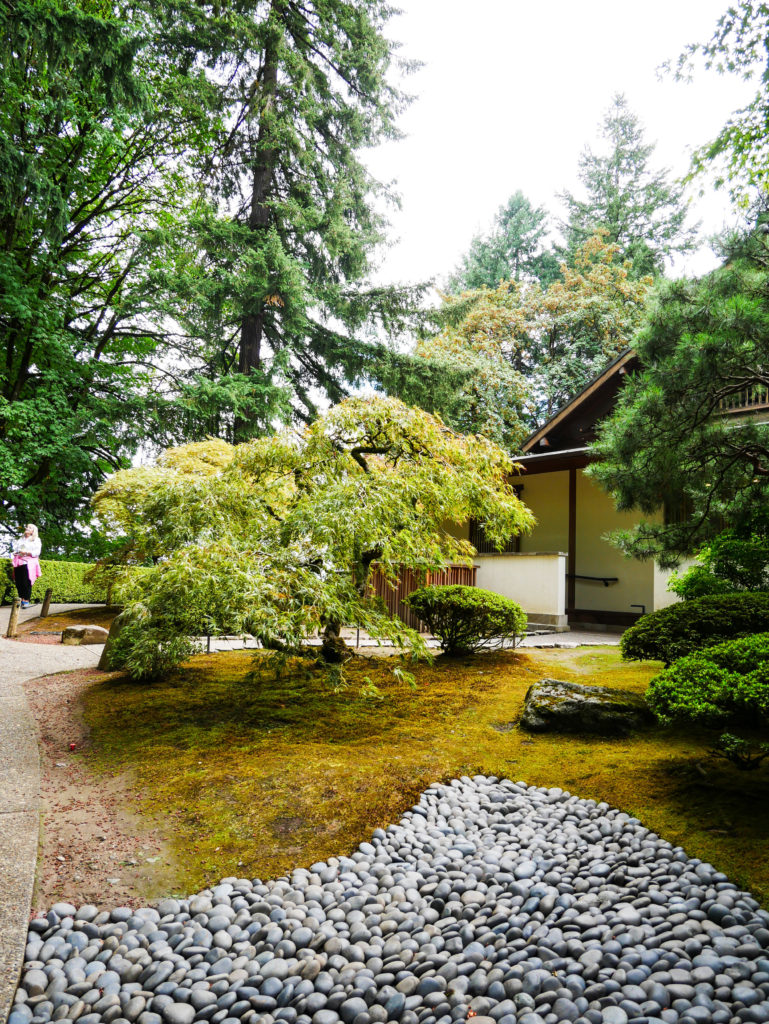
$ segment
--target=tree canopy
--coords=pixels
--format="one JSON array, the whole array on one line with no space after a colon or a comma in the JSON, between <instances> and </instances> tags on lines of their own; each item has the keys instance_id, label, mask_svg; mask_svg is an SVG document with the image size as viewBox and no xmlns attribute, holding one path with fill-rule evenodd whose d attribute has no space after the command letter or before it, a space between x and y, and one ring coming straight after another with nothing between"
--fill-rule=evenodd
<instances>
[{"instance_id":1,"label":"tree canopy","mask_svg":"<svg viewBox=\"0 0 769 1024\"><path fill-rule=\"evenodd\" d=\"M567 190L560 195L567 208L567 221L564 225L568 253L572 255L580 245L598 229L604 230L608 241L616 245L620 261L629 260L633 278L662 273L665 260L674 254L693 249L695 229L686 225L687 210L682 187L670 182L668 170L655 170L650 162L655 146L644 141L644 130L622 94L616 94L599 128L606 147L602 152L593 152L588 146L582 153L579 165L579 177L587 197L582 199Z\"/></svg>"},{"instance_id":2,"label":"tree canopy","mask_svg":"<svg viewBox=\"0 0 769 1024\"><path fill-rule=\"evenodd\" d=\"M739 412L745 405L766 405L769 389L769 246L765 231L760 228L732 245L731 254L724 265L702 279L666 282L657 293L635 344L643 370L627 380L614 414L605 421L593 450L599 461L588 470L612 494L621 510L637 509L647 517L636 528L617 537L624 549L639 557L655 556L662 565L674 565L728 525L744 538L768 535L766 510L769 487L769 426L762 418Z\"/></svg>"},{"instance_id":3,"label":"tree canopy","mask_svg":"<svg viewBox=\"0 0 769 1024\"><path fill-rule=\"evenodd\" d=\"M366 372L373 373L385 349L380 337L401 327L421 289L372 288L365 285L372 249L383 237L382 201L394 197L365 170L360 151L396 134L395 119L406 100L388 81L396 49L383 33L392 11L382 0L251 0L225 5L186 0L104 3L99 0L21 0L1 6L0 119L0 276L0 521L10 533L29 519L39 522L49 551L83 544L88 499L107 473L129 462L139 449L213 435L229 438L266 434L295 414L309 418L326 395L335 401Z\"/></svg>"},{"instance_id":4,"label":"tree canopy","mask_svg":"<svg viewBox=\"0 0 769 1024\"><path fill-rule=\"evenodd\" d=\"M463 376L457 379L451 396L435 395L435 407L457 429L478 431L514 452L528 432L552 414L591 380L608 362L629 345L642 316L651 278L633 280L629 263L618 263L618 246L609 244L600 234L591 237L576 251L573 266L561 264L560 277L548 286L508 280L491 289L486 287L443 297L444 304L439 313L444 325L436 335L418 341L416 354Z\"/></svg>"},{"instance_id":5,"label":"tree canopy","mask_svg":"<svg viewBox=\"0 0 769 1024\"><path fill-rule=\"evenodd\" d=\"M189 148L202 141L197 116L186 103L199 94L197 75L180 74L141 54L141 36L102 2L21 0L1 6L0 115L0 278L0 522L6 530L30 519L41 522L49 548L73 533L73 521L104 474L126 462L143 438L162 429L162 359L168 350L152 319L151 295L142 285L158 267L158 254L148 235L160 226L170 228L192 190L183 171Z\"/></svg>"},{"instance_id":6,"label":"tree canopy","mask_svg":"<svg viewBox=\"0 0 769 1024\"><path fill-rule=\"evenodd\" d=\"M544 207L535 207L519 189L498 209L492 229L488 235L476 235L448 282L448 290L453 293L483 288L496 288L502 280L536 280L545 286L559 275L559 261L545 245L548 232L548 215Z\"/></svg>"},{"instance_id":7,"label":"tree canopy","mask_svg":"<svg viewBox=\"0 0 769 1024\"><path fill-rule=\"evenodd\" d=\"M749 104L732 115L715 138L695 151L692 164L693 174L717 168L716 184L720 186L727 182L734 198L745 206L757 192L765 194L769 186L769 133L766 128L769 110L769 5L757 0L740 0L726 8L709 42L691 44L678 60L677 70L680 77L688 77L695 60L702 59L706 67L715 69L722 73L732 73L757 82L756 94Z\"/></svg>"},{"instance_id":8,"label":"tree canopy","mask_svg":"<svg viewBox=\"0 0 769 1024\"><path fill-rule=\"evenodd\" d=\"M167 669L194 649L189 637L211 632L249 632L269 647L294 651L316 632L325 633L326 649L334 653L341 625L358 624L374 635L420 651L419 636L386 613L367 590L374 566L393 581L404 566L416 570L437 570L453 562L468 563L475 551L467 540L458 539L449 526L477 518L492 541L500 544L533 524L532 515L517 497L509 480L514 464L497 446L482 438L459 435L428 414L393 399L348 399L321 416L301 434L284 433L232 446L218 439L170 449L152 466L120 471L110 478L93 499L104 530L122 538L123 546L118 561L126 565L156 561L128 587L128 665L136 677L148 677Z\"/></svg>"},{"instance_id":9,"label":"tree canopy","mask_svg":"<svg viewBox=\"0 0 769 1024\"><path fill-rule=\"evenodd\" d=\"M394 11L384 0L250 0L222 11L212 4L212 16L222 24L195 37L199 61L209 68L224 116L213 144L207 184L209 208L192 223L184 252L166 280L169 310L206 354L213 371L224 383L231 373L253 380L258 393L251 411L236 416L235 433L240 440L264 431L265 418L257 406L264 381L288 386L294 411L311 420L323 398L338 402L371 363L374 336L398 329L421 290L374 287L366 283L373 249L385 238L384 205L394 199L390 190L373 178L360 157L363 150L398 135L395 118L408 100L389 80L394 63L406 69L383 30Z\"/></svg>"}]
</instances>

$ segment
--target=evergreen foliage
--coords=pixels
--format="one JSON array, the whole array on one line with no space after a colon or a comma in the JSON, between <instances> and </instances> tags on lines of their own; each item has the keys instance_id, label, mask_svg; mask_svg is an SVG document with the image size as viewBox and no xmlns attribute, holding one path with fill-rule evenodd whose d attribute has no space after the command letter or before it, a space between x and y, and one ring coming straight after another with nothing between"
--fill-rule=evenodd
<instances>
[{"instance_id":1,"label":"evergreen foliage","mask_svg":"<svg viewBox=\"0 0 769 1024\"><path fill-rule=\"evenodd\" d=\"M366 283L372 252L385 235L382 202L394 200L388 189L373 179L361 159L361 151L399 135L394 121L407 100L388 80L394 62L407 69L383 31L394 10L382 0L252 0L223 9L212 7L212 25L195 37L199 60L211 69L223 115L209 163L209 208L190 225L187 244L165 280L168 309L207 358L211 377L228 387L230 374L255 381L256 390L288 385L294 410L308 420L316 414L319 395L338 402L375 362L375 331L396 334L408 320L423 289L372 287ZM264 432L269 416L255 404L235 414L235 435L240 439ZM196 5L185 6L192 33Z\"/></svg>"},{"instance_id":2,"label":"evergreen foliage","mask_svg":"<svg viewBox=\"0 0 769 1024\"><path fill-rule=\"evenodd\" d=\"M618 246L618 259L630 261L631 277L638 278L662 272L665 260L674 254L689 251L694 247L695 229L686 226L687 210L681 187L670 182L668 170L654 170L650 162L655 146L644 141L644 132L637 118L629 109L625 97L617 93L601 124L601 134L606 144L605 152L596 153L587 147L580 158L579 177L587 195L583 200L567 190L560 197L566 205L568 218L564 226L569 257L597 230L605 230L609 242Z\"/></svg>"},{"instance_id":3,"label":"evergreen foliage","mask_svg":"<svg viewBox=\"0 0 769 1024\"><path fill-rule=\"evenodd\" d=\"M769 753L769 743L756 741L756 733L765 735L769 719L769 633L762 633L719 644L681 658L651 681L646 696L649 706L663 724L697 725L712 728L738 730L742 735L729 732L721 735L713 752L743 769L755 769Z\"/></svg>"},{"instance_id":4,"label":"evergreen foliage","mask_svg":"<svg viewBox=\"0 0 769 1024\"><path fill-rule=\"evenodd\" d=\"M697 552L697 563L680 575L673 573L667 589L685 600L713 593L724 593L742 591L769 591L769 539L764 535L754 534L746 538L738 536L734 530L725 530Z\"/></svg>"},{"instance_id":5,"label":"evergreen foliage","mask_svg":"<svg viewBox=\"0 0 769 1024\"><path fill-rule=\"evenodd\" d=\"M405 100L387 81L395 50L382 31L392 12L382 0L251 0L225 5L179 0L105 4L100 0L23 0L0 6L0 220L2 224L0 321L0 530L12 536L21 522L38 522L49 552L82 548L88 537L87 499L109 472L129 464L138 449L214 435L228 438L268 433L296 412L311 417L319 394L337 398L380 364L384 347L374 334L401 331L422 290L366 287L371 252L386 227L378 205L390 193L368 175L359 151L397 133L394 119Z\"/></svg>"},{"instance_id":6,"label":"evergreen foliage","mask_svg":"<svg viewBox=\"0 0 769 1024\"><path fill-rule=\"evenodd\" d=\"M637 509L649 518L615 538L632 555L655 558L664 566L674 565L729 525L742 538L767 535L765 510L769 493L769 425L758 416L728 412L746 403L759 404L769 393L769 237L760 229L733 244L730 257L722 267L701 279L667 282L659 287L635 344L643 371L628 379L613 414L604 421L593 449L597 462L587 471L613 494L619 510ZM669 512L665 522L657 515L664 504Z\"/></svg>"},{"instance_id":7,"label":"evergreen foliage","mask_svg":"<svg viewBox=\"0 0 769 1024\"><path fill-rule=\"evenodd\" d=\"M95 582L90 579L90 574L95 567L90 563L60 561L40 559L42 575L32 586L32 600L38 602L43 600L47 589L52 589L52 603L77 603L94 604L106 602L107 596L107 587L101 582ZM0 603L5 604L10 603L16 596L11 560L4 560L2 565L3 571L0 577L0 585L5 584L4 590L0 595Z\"/></svg>"},{"instance_id":8,"label":"evergreen foliage","mask_svg":"<svg viewBox=\"0 0 769 1024\"><path fill-rule=\"evenodd\" d=\"M450 293L457 293L483 288L494 289L503 281L535 280L546 286L558 277L560 272L559 261L545 245L548 231L548 215L544 207L534 207L519 189L497 212L492 230L487 236L475 235L468 251L464 254L457 269L450 277L447 288Z\"/></svg>"},{"instance_id":9,"label":"evergreen foliage","mask_svg":"<svg viewBox=\"0 0 769 1024\"><path fill-rule=\"evenodd\" d=\"M769 626L769 594L744 592L736 594L708 595L668 606L643 616L622 635L621 650L624 658L631 660L659 660L668 665L690 653L735 638L766 631Z\"/></svg>"}]
</instances>

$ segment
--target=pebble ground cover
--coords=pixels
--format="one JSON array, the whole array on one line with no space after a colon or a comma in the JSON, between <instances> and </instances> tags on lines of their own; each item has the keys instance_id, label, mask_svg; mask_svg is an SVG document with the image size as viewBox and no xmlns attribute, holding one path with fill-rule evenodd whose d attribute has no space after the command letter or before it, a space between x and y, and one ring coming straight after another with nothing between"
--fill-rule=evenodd
<instances>
[{"instance_id":1,"label":"pebble ground cover","mask_svg":"<svg viewBox=\"0 0 769 1024\"><path fill-rule=\"evenodd\" d=\"M81 1024L241 1024L372 1024L450 1024L475 1016L505 1024L734 1024L769 1021L769 915L719 871L645 829L638 820L603 803L578 798L558 787L544 788L478 775L431 786L398 824L377 830L349 856L331 857L266 883L233 876L189 898L162 900L156 908L103 910L60 903L31 924L25 972L8 1024L43 1024L51 1020L77 1019Z\"/></svg>"}]
</instances>

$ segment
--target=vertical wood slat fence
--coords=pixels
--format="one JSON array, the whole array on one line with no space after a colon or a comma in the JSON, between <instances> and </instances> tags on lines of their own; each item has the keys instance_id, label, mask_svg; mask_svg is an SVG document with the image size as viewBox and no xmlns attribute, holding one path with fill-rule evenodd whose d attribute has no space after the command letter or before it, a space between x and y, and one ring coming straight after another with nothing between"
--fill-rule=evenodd
<instances>
[{"instance_id":1,"label":"vertical wood slat fence","mask_svg":"<svg viewBox=\"0 0 769 1024\"><path fill-rule=\"evenodd\" d=\"M441 585L461 585L476 586L477 566L453 565L440 572L428 572L403 569L395 587L389 584L380 570L375 568L371 579L370 592L383 600L390 614L399 616L406 625L421 632L427 632L427 628L403 602L403 599L419 587L430 584Z\"/></svg>"}]
</instances>

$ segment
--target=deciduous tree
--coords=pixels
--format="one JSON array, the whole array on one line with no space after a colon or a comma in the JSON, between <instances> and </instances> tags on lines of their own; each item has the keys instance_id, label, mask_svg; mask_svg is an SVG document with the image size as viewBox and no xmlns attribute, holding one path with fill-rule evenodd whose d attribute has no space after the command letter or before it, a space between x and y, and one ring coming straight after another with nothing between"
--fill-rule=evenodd
<instances>
[{"instance_id":1,"label":"deciduous tree","mask_svg":"<svg viewBox=\"0 0 769 1024\"><path fill-rule=\"evenodd\" d=\"M244 631L256 635L266 646L296 651L316 630L324 634L328 657L345 657L338 637L342 624L358 624L375 636L420 650L419 636L385 612L366 590L375 564L392 580L403 566L418 570L439 569L454 561L467 562L475 552L467 540L459 540L447 526L474 518L483 524L487 536L500 543L532 525L532 515L515 495L509 478L514 466L507 455L485 438L460 436L433 417L393 399L348 399L319 418L302 435L282 434L233 446L221 441L202 442L167 451L154 466L120 471L96 494L95 505L105 529L123 537L123 561L128 564L156 559L156 566L137 580L128 601L128 664L134 675L144 678L161 672L194 649L188 638L205 632Z\"/></svg>"},{"instance_id":2,"label":"deciduous tree","mask_svg":"<svg viewBox=\"0 0 769 1024\"><path fill-rule=\"evenodd\" d=\"M49 551L79 542L77 523L89 496L109 471L126 464L145 438L165 432L166 397L172 379L171 342L156 318L150 281L160 268L156 234L172 230L193 192L186 170L189 155L206 147L207 123L199 109L207 94L202 75L162 59L170 50L147 40L148 11L140 6L131 25L114 6L94 0L23 0L0 6L0 353L0 531L15 532L18 522L39 521Z\"/></svg>"},{"instance_id":3,"label":"deciduous tree","mask_svg":"<svg viewBox=\"0 0 769 1024\"><path fill-rule=\"evenodd\" d=\"M733 113L714 140L695 151L692 163L693 174L716 169L716 184L722 185L727 182L734 198L745 206L758 192L765 194L769 185L769 134L767 127L769 112L769 5L757 0L740 0L728 8L719 20L713 35L707 43L690 45L676 63L679 77L688 77L693 61L703 59L706 66L722 73L732 73L757 82L756 94L749 104Z\"/></svg>"},{"instance_id":4,"label":"deciduous tree","mask_svg":"<svg viewBox=\"0 0 769 1024\"><path fill-rule=\"evenodd\" d=\"M601 235L594 235L576 251L573 266L561 265L561 277L545 288L535 283L507 281L496 286L445 296L440 314L445 324L440 332L417 343L416 354L464 374L452 396L437 396L436 407L456 428L481 432L514 452L526 433L549 416L588 383L597 372L628 345L641 318L651 279L632 280L629 263L618 263L618 247L607 243Z\"/></svg>"}]
</instances>

